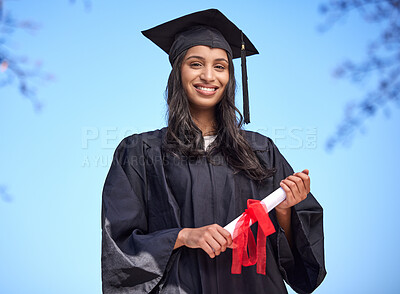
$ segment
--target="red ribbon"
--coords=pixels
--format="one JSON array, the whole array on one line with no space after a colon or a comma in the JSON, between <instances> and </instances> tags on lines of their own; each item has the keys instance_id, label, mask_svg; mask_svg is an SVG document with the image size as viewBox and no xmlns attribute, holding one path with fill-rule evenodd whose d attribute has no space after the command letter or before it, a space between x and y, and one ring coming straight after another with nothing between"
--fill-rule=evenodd
<instances>
[{"instance_id":1,"label":"red ribbon","mask_svg":"<svg viewBox=\"0 0 400 294\"><path fill-rule=\"evenodd\" d=\"M250 266L257 263L257 273L266 275L266 237L274 233L275 229L269 217L266 206L258 200L248 199L247 204L247 208L237 223L233 235L234 236L233 245L232 266L231 270L232 274L240 274L241 272L242 266ZM254 237L250 228L250 221L254 223L258 221L257 246L256 245Z\"/></svg>"}]
</instances>

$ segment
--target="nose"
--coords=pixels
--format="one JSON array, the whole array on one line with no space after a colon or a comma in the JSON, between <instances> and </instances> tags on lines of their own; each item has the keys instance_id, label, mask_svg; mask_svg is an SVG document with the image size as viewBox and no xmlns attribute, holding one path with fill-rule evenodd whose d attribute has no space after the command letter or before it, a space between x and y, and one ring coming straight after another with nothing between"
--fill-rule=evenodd
<instances>
[{"instance_id":1,"label":"nose","mask_svg":"<svg viewBox=\"0 0 400 294\"><path fill-rule=\"evenodd\" d=\"M206 82L211 82L215 80L215 78L214 71L212 66L204 66L200 76L201 79Z\"/></svg>"}]
</instances>

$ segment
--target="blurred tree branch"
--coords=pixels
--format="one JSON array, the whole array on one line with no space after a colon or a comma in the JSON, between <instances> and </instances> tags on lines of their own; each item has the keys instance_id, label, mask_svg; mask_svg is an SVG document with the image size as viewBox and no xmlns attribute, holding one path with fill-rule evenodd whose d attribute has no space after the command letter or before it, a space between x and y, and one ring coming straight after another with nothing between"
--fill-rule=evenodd
<instances>
[{"instance_id":1,"label":"blurred tree branch","mask_svg":"<svg viewBox=\"0 0 400 294\"><path fill-rule=\"evenodd\" d=\"M36 111L40 111L43 105L37 97L36 82L52 80L53 76L42 71L42 64L39 60L33 63L29 61L27 57L16 55L12 43L12 36L15 31L20 30L30 33L34 33L39 29L39 25L35 22L31 21L20 21L14 18L10 12L5 10L5 0L0 0L0 88L11 85L16 81L20 93L31 101L33 106ZM13 200L12 196L8 193L6 186L0 184L0 199L7 202L11 202ZM81 0L84 4L86 11L90 10L91 6L91 0ZM72 3L76 2L73 0L68 0Z\"/></svg>"},{"instance_id":2,"label":"blurred tree branch","mask_svg":"<svg viewBox=\"0 0 400 294\"><path fill-rule=\"evenodd\" d=\"M40 61L31 62L27 57L16 55L12 41L12 36L16 30L22 30L28 33L34 33L39 29L39 25L32 21L20 21L14 18L11 13L4 9L4 1L0 0L0 87L11 85L16 81L19 91L23 96L31 101L35 110L39 111L42 106L36 95L37 90L35 85L41 80L52 80L52 75L44 73Z\"/></svg>"},{"instance_id":3,"label":"blurred tree branch","mask_svg":"<svg viewBox=\"0 0 400 294\"><path fill-rule=\"evenodd\" d=\"M5 4L6 0L0 0L0 88L16 83L20 93L24 97L30 100L35 110L40 111L43 106L37 96L37 86L44 81L50 81L54 79L53 74L45 73L42 68L42 63L40 60L32 62L25 56L16 55L13 43L13 34L17 31L24 31L33 34L39 29L39 25L35 22L27 20L21 21L13 17L11 13L5 9ZM88 12L91 8L91 0L80 0L83 2L84 6ZM74 4L76 0L69 0L70 3Z\"/></svg>"},{"instance_id":4,"label":"blurred tree branch","mask_svg":"<svg viewBox=\"0 0 400 294\"><path fill-rule=\"evenodd\" d=\"M8 193L7 188L8 187L4 186L0 185L0 198L5 201L7 202L11 202L12 200L12 196Z\"/></svg>"},{"instance_id":5,"label":"blurred tree branch","mask_svg":"<svg viewBox=\"0 0 400 294\"><path fill-rule=\"evenodd\" d=\"M91 1L89 0L80 0L82 1L86 11L90 11L92 6ZM74 4L77 1L75 0L70 0L70 2Z\"/></svg>"},{"instance_id":6,"label":"blurred tree branch","mask_svg":"<svg viewBox=\"0 0 400 294\"><path fill-rule=\"evenodd\" d=\"M346 78L355 83L361 83L368 78L375 77L377 81L374 89L366 93L362 100L356 103L349 103L346 107L343 120L337 127L336 133L327 140L326 147L329 150L333 150L339 143L344 144L351 142L357 130L362 131L364 122L375 114L379 109L383 109L389 114L389 109L394 103L400 106L400 0L332 0L320 5L320 12L326 17L325 22L320 28L322 31L326 31L339 21L354 12L358 12L365 21L371 23L379 24L382 28L380 35L368 45L366 50L367 56L363 61L356 63L352 61L345 61L335 69L334 75L339 78Z\"/></svg>"}]
</instances>

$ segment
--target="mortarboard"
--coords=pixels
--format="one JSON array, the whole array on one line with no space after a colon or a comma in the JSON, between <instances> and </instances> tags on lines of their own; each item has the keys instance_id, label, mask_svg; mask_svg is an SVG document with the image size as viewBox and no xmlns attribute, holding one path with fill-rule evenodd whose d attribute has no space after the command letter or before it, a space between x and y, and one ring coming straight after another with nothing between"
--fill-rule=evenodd
<instances>
[{"instance_id":1,"label":"mortarboard","mask_svg":"<svg viewBox=\"0 0 400 294\"><path fill-rule=\"evenodd\" d=\"M169 55L171 65L177 56L185 50L198 45L204 45L213 48L218 48L226 50L230 54L233 59L241 57L242 65L243 110L244 122L250 123L249 113L248 90L247 78L246 57L254 54L258 54L257 50L247 37L239 28L217 9L208 9L183 16L167 22L147 30L141 32Z\"/></svg>"}]
</instances>

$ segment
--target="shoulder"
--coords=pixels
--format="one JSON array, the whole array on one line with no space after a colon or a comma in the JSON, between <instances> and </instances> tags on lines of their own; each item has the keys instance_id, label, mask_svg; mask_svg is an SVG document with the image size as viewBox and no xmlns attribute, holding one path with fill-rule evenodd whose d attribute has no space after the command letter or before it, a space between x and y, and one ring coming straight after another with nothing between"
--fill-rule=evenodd
<instances>
[{"instance_id":1,"label":"shoulder","mask_svg":"<svg viewBox=\"0 0 400 294\"><path fill-rule=\"evenodd\" d=\"M245 131L245 137L252 149L255 153L258 158L269 168L278 168L278 178L285 178L288 174L293 174L293 170L290 165L280 151L271 138L265 136L257 132ZM282 174L279 176L280 172Z\"/></svg>"},{"instance_id":2,"label":"shoulder","mask_svg":"<svg viewBox=\"0 0 400 294\"><path fill-rule=\"evenodd\" d=\"M166 131L166 128L161 128L163 129L159 129L151 131L135 134L133 134L125 138L121 141L120 145L124 143L125 147L135 145L139 143L144 143L150 146L162 143L163 138Z\"/></svg>"},{"instance_id":3,"label":"shoulder","mask_svg":"<svg viewBox=\"0 0 400 294\"><path fill-rule=\"evenodd\" d=\"M275 146L271 138L265 136L257 132L245 130L244 132L244 136L247 141L254 152L255 151L268 151L274 148Z\"/></svg>"},{"instance_id":4,"label":"shoulder","mask_svg":"<svg viewBox=\"0 0 400 294\"><path fill-rule=\"evenodd\" d=\"M162 144L163 138L167 128L165 128L155 130L141 133L133 134L125 138L121 141L116 149L115 154L118 157L122 156L126 156L130 154L134 154L143 153L144 149L155 147L160 147Z\"/></svg>"}]
</instances>

